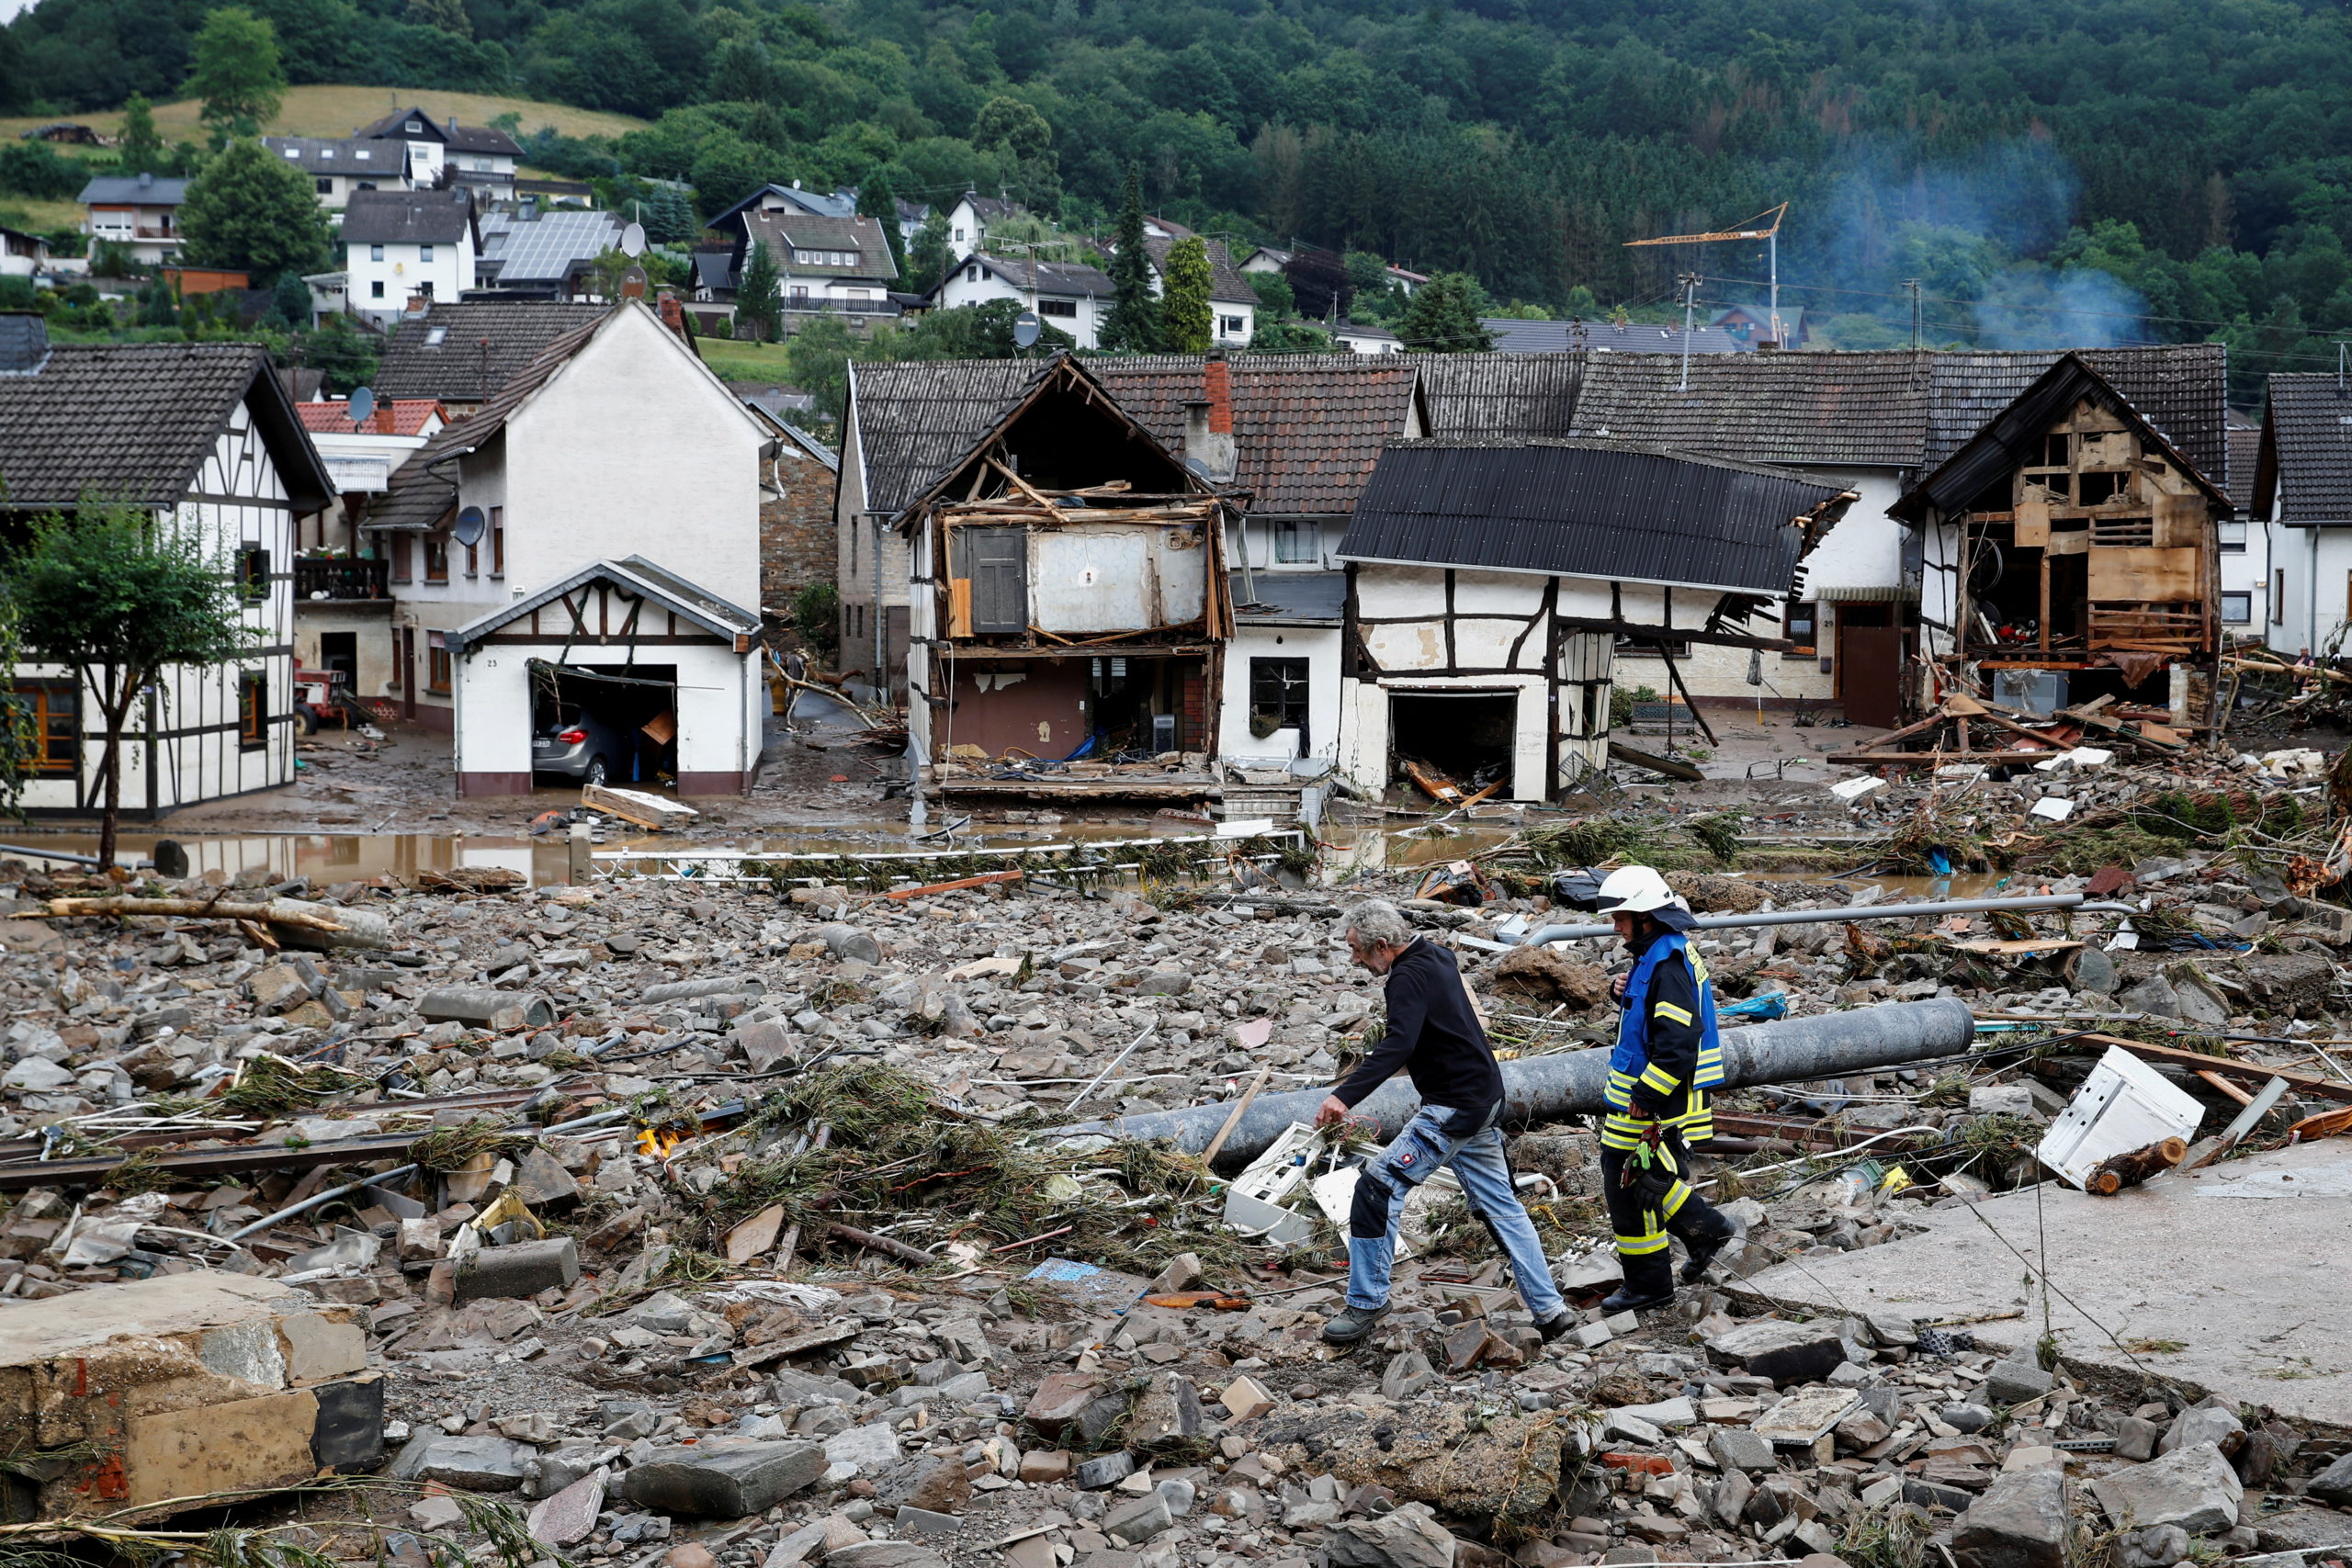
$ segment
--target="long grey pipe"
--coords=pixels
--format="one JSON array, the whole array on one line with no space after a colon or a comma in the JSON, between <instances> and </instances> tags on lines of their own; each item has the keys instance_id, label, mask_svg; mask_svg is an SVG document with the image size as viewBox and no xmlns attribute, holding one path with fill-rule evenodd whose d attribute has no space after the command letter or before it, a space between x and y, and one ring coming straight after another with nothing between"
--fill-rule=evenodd
<instances>
[{"instance_id":1,"label":"long grey pipe","mask_svg":"<svg viewBox=\"0 0 2352 1568\"><path fill-rule=\"evenodd\" d=\"M1973 1042L1974 1020L1967 1005L1954 998L1933 998L1773 1021L1721 1032L1726 1088L1810 1080L1878 1069L1963 1051ZM1590 1048L1502 1062L1508 1123L1520 1126L1603 1110L1610 1052ZM1233 1109L1229 1101L1059 1128L1056 1135L1107 1134L1139 1139L1168 1139L1187 1154L1204 1150ZM1311 1122L1328 1089L1314 1089L1259 1098L1244 1112L1216 1162L1222 1168L1236 1168L1262 1152L1295 1122ZM1408 1080L1400 1075L1356 1106L1356 1115L1375 1120L1382 1138L1394 1138L1420 1104Z\"/></svg>"},{"instance_id":2,"label":"long grey pipe","mask_svg":"<svg viewBox=\"0 0 2352 1568\"><path fill-rule=\"evenodd\" d=\"M2081 893L1984 899L1935 901L1888 905L1849 906L1693 918L1692 926L1700 930L1739 929L1802 923L1842 922L1976 912L2076 911L2086 913L2140 914L2130 905L2115 903L2086 903ZM1506 952L1515 945L1537 945L1561 941L1596 939L1615 935L1612 925L1550 925L1531 931L1512 943L1455 934L1447 940L1486 951Z\"/></svg>"}]
</instances>

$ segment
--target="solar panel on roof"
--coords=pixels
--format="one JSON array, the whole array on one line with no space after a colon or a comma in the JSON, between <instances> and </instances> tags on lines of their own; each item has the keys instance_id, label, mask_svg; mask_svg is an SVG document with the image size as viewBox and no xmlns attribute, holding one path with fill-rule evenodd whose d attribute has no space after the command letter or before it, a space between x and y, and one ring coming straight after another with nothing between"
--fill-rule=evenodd
<instances>
[{"instance_id":1,"label":"solar panel on roof","mask_svg":"<svg viewBox=\"0 0 2352 1568\"><path fill-rule=\"evenodd\" d=\"M522 282L560 282L578 265L618 245L623 228L615 214L598 211L547 211L532 221L519 221L504 214L492 214L483 220L484 260L499 262L498 279L503 286Z\"/></svg>"}]
</instances>

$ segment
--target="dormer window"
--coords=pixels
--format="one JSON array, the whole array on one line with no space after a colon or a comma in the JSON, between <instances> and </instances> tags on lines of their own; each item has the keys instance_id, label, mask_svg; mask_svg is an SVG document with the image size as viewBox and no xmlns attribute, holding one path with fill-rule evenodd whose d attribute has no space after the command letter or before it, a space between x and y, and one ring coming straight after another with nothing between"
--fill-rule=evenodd
<instances>
[{"instance_id":1,"label":"dormer window","mask_svg":"<svg viewBox=\"0 0 2352 1568\"><path fill-rule=\"evenodd\" d=\"M322 159L334 159L337 154L337 150L334 148L322 149Z\"/></svg>"},{"instance_id":2,"label":"dormer window","mask_svg":"<svg viewBox=\"0 0 2352 1568\"><path fill-rule=\"evenodd\" d=\"M283 155L289 160L297 160L300 156L299 148L290 147L283 150Z\"/></svg>"},{"instance_id":3,"label":"dormer window","mask_svg":"<svg viewBox=\"0 0 2352 1568\"><path fill-rule=\"evenodd\" d=\"M366 149L359 149L355 151L355 157L358 160L368 160L371 156L370 151Z\"/></svg>"},{"instance_id":4,"label":"dormer window","mask_svg":"<svg viewBox=\"0 0 2352 1568\"><path fill-rule=\"evenodd\" d=\"M421 133L423 128L418 121L409 121L405 127L405 130L409 133L413 134Z\"/></svg>"}]
</instances>

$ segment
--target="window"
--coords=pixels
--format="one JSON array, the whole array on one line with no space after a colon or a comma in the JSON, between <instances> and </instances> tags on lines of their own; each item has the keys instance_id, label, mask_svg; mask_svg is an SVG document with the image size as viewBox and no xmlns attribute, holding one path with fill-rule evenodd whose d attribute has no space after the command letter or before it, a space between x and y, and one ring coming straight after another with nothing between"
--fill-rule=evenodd
<instances>
[{"instance_id":1,"label":"window","mask_svg":"<svg viewBox=\"0 0 2352 1568\"><path fill-rule=\"evenodd\" d=\"M407 536L395 535L389 540L390 555L389 580L396 584L412 582L411 543Z\"/></svg>"},{"instance_id":2,"label":"window","mask_svg":"<svg viewBox=\"0 0 2352 1568\"><path fill-rule=\"evenodd\" d=\"M445 326L435 326L428 329L425 341L427 346L440 346L446 340L448 329Z\"/></svg>"},{"instance_id":3,"label":"window","mask_svg":"<svg viewBox=\"0 0 2352 1568\"><path fill-rule=\"evenodd\" d=\"M315 181L317 193L322 195L333 195L334 180L332 176L318 176Z\"/></svg>"},{"instance_id":4,"label":"window","mask_svg":"<svg viewBox=\"0 0 2352 1568\"><path fill-rule=\"evenodd\" d=\"M296 147L288 147L282 150L284 157L288 160L298 160L300 156L300 149Z\"/></svg>"},{"instance_id":5,"label":"window","mask_svg":"<svg viewBox=\"0 0 2352 1568\"><path fill-rule=\"evenodd\" d=\"M435 247L431 244L421 244L420 249L420 261L424 263L432 263L435 259Z\"/></svg>"},{"instance_id":6,"label":"window","mask_svg":"<svg viewBox=\"0 0 2352 1568\"><path fill-rule=\"evenodd\" d=\"M435 286L430 280L421 282L417 286L417 295L429 302L434 297Z\"/></svg>"},{"instance_id":7,"label":"window","mask_svg":"<svg viewBox=\"0 0 2352 1568\"><path fill-rule=\"evenodd\" d=\"M794 308L807 310L809 299L809 289L805 286L794 286L790 291L790 302Z\"/></svg>"},{"instance_id":8,"label":"window","mask_svg":"<svg viewBox=\"0 0 2352 1568\"><path fill-rule=\"evenodd\" d=\"M428 633L428 653L427 691L436 694L447 695L451 687L451 659L441 631Z\"/></svg>"},{"instance_id":9,"label":"window","mask_svg":"<svg viewBox=\"0 0 2352 1568\"><path fill-rule=\"evenodd\" d=\"M2283 625L2286 601L2285 573L2283 568L2275 570L2272 603L2273 623Z\"/></svg>"},{"instance_id":10,"label":"window","mask_svg":"<svg viewBox=\"0 0 2352 1568\"><path fill-rule=\"evenodd\" d=\"M2251 591L2224 591L2220 595L2222 622L2233 625L2249 623L2253 618L2251 601Z\"/></svg>"},{"instance_id":11,"label":"window","mask_svg":"<svg viewBox=\"0 0 2352 1568\"><path fill-rule=\"evenodd\" d=\"M256 547L243 547L237 553L237 581L242 597L249 604L258 603L267 598L270 577L270 556L268 550Z\"/></svg>"},{"instance_id":12,"label":"window","mask_svg":"<svg viewBox=\"0 0 2352 1568\"><path fill-rule=\"evenodd\" d=\"M1280 563L1315 562L1318 558L1319 529L1292 521L1283 521L1276 525L1274 541L1274 559Z\"/></svg>"},{"instance_id":13,"label":"window","mask_svg":"<svg viewBox=\"0 0 2352 1568\"><path fill-rule=\"evenodd\" d=\"M1242 335L1246 330L1246 322L1244 318L1238 316L1221 316L1221 335L1237 337Z\"/></svg>"},{"instance_id":14,"label":"window","mask_svg":"<svg viewBox=\"0 0 2352 1568\"><path fill-rule=\"evenodd\" d=\"M479 540L474 544L465 545L465 574L469 579L477 578L479 574Z\"/></svg>"},{"instance_id":15,"label":"window","mask_svg":"<svg viewBox=\"0 0 2352 1568\"><path fill-rule=\"evenodd\" d=\"M2243 553L2246 550L2248 524L2243 520L2224 520L2217 525L2219 550L2222 553Z\"/></svg>"},{"instance_id":16,"label":"window","mask_svg":"<svg viewBox=\"0 0 2352 1568\"><path fill-rule=\"evenodd\" d=\"M1074 319L1078 313L1076 300L1050 299L1041 299L1038 305L1038 313L1043 317L1050 317Z\"/></svg>"},{"instance_id":17,"label":"window","mask_svg":"<svg viewBox=\"0 0 2352 1568\"><path fill-rule=\"evenodd\" d=\"M359 160L369 160L371 156L371 151L367 149L359 149L355 151L355 159Z\"/></svg>"},{"instance_id":18,"label":"window","mask_svg":"<svg viewBox=\"0 0 2352 1568\"><path fill-rule=\"evenodd\" d=\"M376 262L382 262L385 258L385 250L383 245L379 243L370 244L370 252L369 260Z\"/></svg>"},{"instance_id":19,"label":"window","mask_svg":"<svg viewBox=\"0 0 2352 1568\"><path fill-rule=\"evenodd\" d=\"M80 739L78 687L72 682L25 681L15 683L13 703L22 721L30 751L27 764L36 776L74 776L78 772Z\"/></svg>"},{"instance_id":20,"label":"window","mask_svg":"<svg viewBox=\"0 0 2352 1568\"><path fill-rule=\"evenodd\" d=\"M1785 603L1783 609L1783 636L1792 645L1782 656L1792 658L1812 658L1817 654L1817 607L1815 604L1792 600Z\"/></svg>"},{"instance_id":21,"label":"window","mask_svg":"<svg viewBox=\"0 0 2352 1568\"><path fill-rule=\"evenodd\" d=\"M505 569L504 553L504 533L503 518L503 506L493 506L490 511L491 572L493 577L503 577Z\"/></svg>"},{"instance_id":22,"label":"window","mask_svg":"<svg viewBox=\"0 0 2352 1568\"><path fill-rule=\"evenodd\" d=\"M371 298L378 299L385 298L385 283L379 279L371 283Z\"/></svg>"},{"instance_id":23,"label":"window","mask_svg":"<svg viewBox=\"0 0 2352 1568\"><path fill-rule=\"evenodd\" d=\"M1262 741L1280 728L1296 728L1300 734L1301 755L1305 754L1308 716L1308 660L1304 659L1252 658L1250 662L1250 725L1252 737Z\"/></svg>"},{"instance_id":24,"label":"window","mask_svg":"<svg viewBox=\"0 0 2352 1568\"><path fill-rule=\"evenodd\" d=\"M979 282L980 268L977 265L967 267L967 281L974 283Z\"/></svg>"},{"instance_id":25,"label":"window","mask_svg":"<svg viewBox=\"0 0 2352 1568\"><path fill-rule=\"evenodd\" d=\"M239 739L241 750L259 750L266 744L268 721L266 675L262 671L241 671L238 688Z\"/></svg>"},{"instance_id":26,"label":"window","mask_svg":"<svg viewBox=\"0 0 2352 1568\"><path fill-rule=\"evenodd\" d=\"M424 536L423 541L424 562L424 581L429 582L447 583L448 580L448 540L446 535L436 533Z\"/></svg>"}]
</instances>

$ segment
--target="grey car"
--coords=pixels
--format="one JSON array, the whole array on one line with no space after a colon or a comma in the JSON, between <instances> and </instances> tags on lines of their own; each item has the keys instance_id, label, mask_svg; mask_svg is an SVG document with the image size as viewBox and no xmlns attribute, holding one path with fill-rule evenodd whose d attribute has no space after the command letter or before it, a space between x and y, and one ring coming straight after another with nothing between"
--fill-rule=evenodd
<instances>
[{"instance_id":1,"label":"grey car","mask_svg":"<svg viewBox=\"0 0 2352 1568\"><path fill-rule=\"evenodd\" d=\"M581 783L602 785L626 775L630 750L626 735L590 713L573 709L545 725L533 739L533 773L553 774Z\"/></svg>"}]
</instances>

